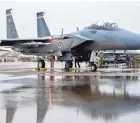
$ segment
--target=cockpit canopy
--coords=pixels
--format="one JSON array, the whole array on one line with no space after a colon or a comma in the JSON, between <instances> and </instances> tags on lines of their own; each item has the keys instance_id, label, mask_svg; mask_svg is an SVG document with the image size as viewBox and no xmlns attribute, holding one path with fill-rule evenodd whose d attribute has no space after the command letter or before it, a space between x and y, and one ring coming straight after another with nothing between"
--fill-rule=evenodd
<instances>
[{"instance_id":1,"label":"cockpit canopy","mask_svg":"<svg viewBox=\"0 0 140 123\"><path fill-rule=\"evenodd\" d=\"M85 29L94 29L105 30L112 31L121 30L116 23L104 22L99 22L99 21L89 26L85 27Z\"/></svg>"}]
</instances>

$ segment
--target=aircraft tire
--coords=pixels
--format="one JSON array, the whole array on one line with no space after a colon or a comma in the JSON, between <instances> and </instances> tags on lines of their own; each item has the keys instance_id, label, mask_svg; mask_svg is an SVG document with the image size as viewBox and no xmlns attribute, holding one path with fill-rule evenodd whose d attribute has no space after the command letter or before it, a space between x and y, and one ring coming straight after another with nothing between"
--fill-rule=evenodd
<instances>
[{"instance_id":1,"label":"aircraft tire","mask_svg":"<svg viewBox=\"0 0 140 123\"><path fill-rule=\"evenodd\" d=\"M97 70L97 65L95 63L91 63L91 70L92 72L96 72Z\"/></svg>"},{"instance_id":2,"label":"aircraft tire","mask_svg":"<svg viewBox=\"0 0 140 123\"><path fill-rule=\"evenodd\" d=\"M42 59L38 59L38 70L40 70L40 68L45 68L45 61Z\"/></svg>"},{"instance_id":3,"label":"aircraft tire","mask_svg":"<svg viewBox=\"0 0 140 123\"><path fill-rule=\"evenodd\" d=\"M65 69L68 70L73 67L73 62L71 61L66 61L65 64Z\"/></svg>"}]
</instances>

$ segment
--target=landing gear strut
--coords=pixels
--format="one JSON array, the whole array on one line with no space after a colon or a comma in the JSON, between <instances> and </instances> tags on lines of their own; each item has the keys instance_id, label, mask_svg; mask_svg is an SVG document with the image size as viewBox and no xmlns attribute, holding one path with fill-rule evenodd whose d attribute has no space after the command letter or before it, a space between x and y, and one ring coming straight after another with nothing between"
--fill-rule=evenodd
<instances>
[{"instance_id":1,"label":"landing gear strut","mask_svg":"<svg viewBox=\"0 0 140 123\"><path fill-rule=\"evenodd\" d=\"M38 59L38 63L37 67L38 65L38 70L42 69L41 68L45 69L45 61L41 58Z\"/></svg>"},{"instance_id":2,"label":"landing gear strut","mask_svg":"<svg viewBox=\"0 0 140 123\"><path fill-rule=\"evenodd\" d=\"M73 62L71 61L66 61L65 64L65 69L68 70L73 67Z\"/></svg>"},{"instance_id":3,"label":"landing gear strut","mask_svg":"<svg viewBox=\"0 0 140 123\"><path fill-rule=\"evenodd\" d=\"M97 70L97 66L94 62L90 62L91 71L94 72L98 71Z\"/></svg>"}]
</instances>

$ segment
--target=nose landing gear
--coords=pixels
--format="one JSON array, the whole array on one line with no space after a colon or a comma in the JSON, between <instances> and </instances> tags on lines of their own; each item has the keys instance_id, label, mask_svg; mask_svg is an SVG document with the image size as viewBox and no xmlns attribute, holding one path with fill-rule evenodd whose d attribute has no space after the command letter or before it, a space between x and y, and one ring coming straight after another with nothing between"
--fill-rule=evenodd
<instances>
[{"instance_id":1,"label":"nose landing gear","mask_svg":"<svg viewBox=\"0 0 140 123\"><path fill-rule=\"evenodd\" d=\"M97 66L94 62L90 62L91 71L94 72L98 71L97 70Z\"/></svg>"}]
</instances>

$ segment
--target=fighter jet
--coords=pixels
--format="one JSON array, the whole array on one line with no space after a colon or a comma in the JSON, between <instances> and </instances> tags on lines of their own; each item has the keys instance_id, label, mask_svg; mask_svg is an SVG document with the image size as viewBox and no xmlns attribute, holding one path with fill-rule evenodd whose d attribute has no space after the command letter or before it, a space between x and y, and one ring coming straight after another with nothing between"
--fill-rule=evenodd
<instances>
[{"instance_id":1,"label":"fighter jet","mask_svg":"<svg viewBox=\"0 0 140 123\"><path fill-rule=\"evenodd\" d=\"M100 25L97 23L93 24L82 29L78 31L71 33L58 36L49 36L41 38L25 39L2 39L0 45L3 46L10 46L14 47L12 49L19 52L26 54L32 54L41 55L46 54L46 55L50 54L59 56L62 60L66 61L66 68L68 69L72 67L72 56L76 57L77 56L81 56L81 61L90 61L90 57L93 50L135 50L140 48L140 35L126 30L124 29L119 28L116 23L111 23L107 22ZM39 59L38 62L38 68L43 68L45 67L45 63L43 59ZM97 70L97 66L93 61L91 67L92 71L96 71ZM37 16L42 17L42 13ZM41 27L40 30L42 29Z\"/></svg>"}]
</instances>

